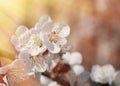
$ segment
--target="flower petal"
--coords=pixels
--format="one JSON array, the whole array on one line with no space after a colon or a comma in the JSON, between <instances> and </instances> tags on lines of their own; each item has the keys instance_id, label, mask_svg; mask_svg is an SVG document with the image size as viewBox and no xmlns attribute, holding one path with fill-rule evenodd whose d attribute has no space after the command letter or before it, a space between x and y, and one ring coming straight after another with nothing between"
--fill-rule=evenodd
<instances>
[{"instance_id":1,"label":"flower petal","mask_svg":"<svg viewBox=\"0 0 120 86\"><path fill-rule=\"evenodd\" d=\"M63 54L62 59L65 60L63 61L67 63L70 62L70 54L71 56L70 52L65 52L67 53Z\"/></svg>"},{"instance_id":2,"label":"flower petal","mask_svg":"<svg viewBox=\"0 0 120 86\"><path fill-rule=\"evenodd\" d=\"M41 75L40 80L41 84L45 86L48 86L49 83L53 81L52 80L43 75Z\"/></svg>"},{"instance_id":3,"label":"flower petal","mask_svg":"<svg viewBox=\"0 0 120 86\"><path fill-rule=\"evenodd\" d=\"M31 59L30 60L30 55L26 52L20 52L18 56L19 59L23 59L26 63L27 67L26 67L28 71L32 71L31 70L34 65Z\"/></svg>"},{"instance_id":4,"label":"flower petal","mask_svg":"<svg viewBox=\"0 0 120 86\"><path fill-rule=\"evenodd\" d=\"M18 68L22 68L26 67L26 63L25 60L21 59L17 59L13 61L11 65L11 67Z\"/></svg>"},{"instance_id":5,"label":"flower petal","mask_svg":"<svg viewBox=\"0 0 120 86\"><path fill-rule=\"evenodd\" d=\"M98 83L98 82L102 82L103 76L101 75L102 73L101 67L98 65L96 65L92 67L91 75L89 76L91 76L91 80L92 80Z\"/></svg>"},{"instance_id":6,"label":"flower petal","mask_svg":"<svg viewBox=\"0 0 120 86\"><path fill-rule=\"evenodd\" d=\"M45 52L47 48L45 47L47 46L38 47L40 46L32 46L34 47L30 47L32 48L28 50L29 54L32 54L30 55L35 56L39 54L40 53L41 53Z\"/></svg>"},{"instance_id":7,"label":"flower petal","mask_svg":"<svg viewBox=\"0 0 120 86\"><path fill-rule=\"evenodd\" d=\"M35 72L45 72L47 70L48 66L48 65L45 59L41 57L33 57L33 59L35 66L31 69Z\"/></svg>"},{"instance_id":8,"label":"flower petal","mask_svg":"<svg viewBox=\"0 0 120 86\"><path fill-rule=\"evenodd\" d=\"M72 67L73 70L76 75L80 75L83 71L84 73L84 67L80 65L76 65Z\"/></svg>"},{"instance_id":9,"label":"flower petal","mask_svg":"<svg viewBox=\"0 0 120 86\"><path fill-rule=\"evenodd\" d=\"M51 20L50 16L46 15L43 15L40 19L41 24L43 24L47 22L52 22L52 18Z\"/></svg>"},{"instance_id":10,"label":"flower petal","mask_svg":"<svg viewBox=\"0 0 120 86\"><path fill-rule=\"evenodd\" d=\"M54 54L57 53L59 53L61 49L60 48L59 46L53 43L49 43L47 48L48 48L49 51ZM51 46L50 47L50 45L51 45Z\"/></svg>"},{"instance_id":11,"label":"flower petal","mask_svg":"<svg viewBox=\"0 0 120 86\"><path fill-rule=\"evenodd\" d=\"M28 30L28 28L24 26L19 26L16 31L15 33L18 37L19 36Z\"/></svg>"},{"instance_id":12,"label":"flower petal","mask_svg":"<svg viewBox=\"0 0 120 86\"><path fill-rule=\"evenodd\" d=\"M52 22L47 22L41 25L41 23L39 21L35 26L35 31L38 32L42 31L43 32L50 32L53 27L53 26Z\"/></svg>"},{"instance_id":13,"label":"flower petal","mask_svg":"<svg viewBox=\"0 0 120 86\"><path fill-rule=\"evenodd\" d=\"M54 27L52 31L54 31L58 33L60 37L67 37L70 33L70 27L68 25L64 24L54 24Z\"/></svg>"},{"instance_id":14,"label":"flower petal","mask_svg":"<svg viewBox=\"0 0 120 86\"><path fill-rule=\"evenodd\" d=\"M52 81L48 86L62 86L60 85L55 81Z\"/></svg>"},{"instance_id":15,"label":"flower petal","mask_svg":"<svg viewBox=\"0 0 120 86\"><path fill-rule=\"evenodd\" d=\"M66 38L59 38L59 39L56 44L62 46L60 45L65 45L67 42Z\"/></svg>"},{"instance_id":16,"label":"flower petal","mask_svg":"<svg viewBox=\"0 0 120 86\"><path fill-rule=\"evenodd\" d=\"M53 43L50 42L48 37L47 34L43 34L43 42L46 46L48 50L52 53L59 53L61 49L60 48L57 44Z\"/></svg>"},{"instance_id":17,"label":"flower petal","mask_svg":"<svg viewBox=\"0 0 120 86\"><path fill-rule=\"evenodd\" d=\"M2 67L0 67L0 74L6 74L6 72L10 69L10 65L6 65Z\"/></svg>"},{"instance_id":18,"label":"flower petal","mask_svg":"<svg viewBox=\"0 0 120 86\"><path fill-rule=\"evenodd\" d=\"M43 32L48 31L49 31L49 29L53 27L52 25L52 21L50 17L47 15L45 15L41 17L39 22L35 25L35 30L39 32L40 31L45 31Z\"/></svg>"},{"instance_id":19,"label":"flower petal","mask_svg":"<svg viewBox=\"0 0 120 86\"><path fill-rule=\"evenodd\" d=\"M15 47L19 44L18 39L14 34L11 38L11 41L12 43Z\"/></svg>"},{"instance_id":20,"label":"flower petal","mask_svg":"<svg viewBox=\"0 0 120 86\"><path fill-rule=\"evenodd\" d=\"M69 63L70 65L81 64L82 62L82 57L80 53L78 52L73 52L70 57L70 62Z\"/></svg>"}]
</instances>

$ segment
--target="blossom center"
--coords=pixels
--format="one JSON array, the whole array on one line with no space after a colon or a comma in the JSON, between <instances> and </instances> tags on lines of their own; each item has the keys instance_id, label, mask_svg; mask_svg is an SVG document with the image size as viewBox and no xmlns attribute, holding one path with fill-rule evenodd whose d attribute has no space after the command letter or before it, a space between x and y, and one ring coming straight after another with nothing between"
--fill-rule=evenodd
<instances>
[{"instance_id":1,"label":"blossom center","mask_svg":"<svg viewBox=\"0 0 120 86\"><path fill-rule=\"evenodd\" d=\"M57 33L55 32L51 32L53 33L49 34L49 41L52 42L56 43L58 41L59 37Z\"/></svg>"},{"instance_id":2,"label":"blossom center","mask_svg":"<svg viewBox=\"0 0 120 86\"><path fill-rule=\"evenodd\" d=\"M35 44L40 47L42 47L42 41L38 38L34 38L34 44Z\"/></svg>"}]
</instances>

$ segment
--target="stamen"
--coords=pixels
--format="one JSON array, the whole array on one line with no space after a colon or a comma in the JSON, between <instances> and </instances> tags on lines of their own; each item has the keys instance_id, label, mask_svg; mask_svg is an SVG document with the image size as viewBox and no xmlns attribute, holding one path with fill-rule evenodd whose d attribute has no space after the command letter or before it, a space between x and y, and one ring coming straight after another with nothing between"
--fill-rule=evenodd
<instances>
[{"instance_id":1,"label":"stamen","mask_svg":"<svg viewBox=\"0 0 120 86\"><path fill-rule=\"evenodd\" d=\"M42 47L42 43L40 39L38 38L34 38L34 44L39 45L37 46Z\"/></svg>"},{"instance_id":2,"label":"stamen","mask_svg":"<svg viewBox=\"0 0 120 86\"><path fill-rule=\"evenodd\" d=\"M59 37L57 33L55 32L51 32L53 33L49 34L49 41L52 42L56 43L58 41Z\"/></svg>"}]
</instances>

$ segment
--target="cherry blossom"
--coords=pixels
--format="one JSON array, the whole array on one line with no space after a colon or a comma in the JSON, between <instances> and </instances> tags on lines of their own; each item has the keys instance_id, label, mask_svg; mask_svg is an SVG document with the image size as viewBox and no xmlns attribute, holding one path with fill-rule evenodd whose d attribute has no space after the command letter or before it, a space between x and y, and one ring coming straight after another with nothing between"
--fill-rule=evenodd
<instances>
[{"instance_id":1,"label":"cherry blossom","mask_svg":"<svg viewBox=\"0 0 120 86\"><path fill-rule=\"evenodd\" d=\"M25 52L30 54L31 56L35 56L39 54L44 52L45 50L46 52L46 47L42 42L40 32L39 32L33 28L29 30L24 26L19 26L16 31L15 33L16 34L12 36L11 40L16 49L20 52L26 51Z\"/></svg>"},{"instance_id":2,"label":"cherry blossom","mask_svg":"<svg viewBox=\"0 0 120 86\"><path fill-rule=\"evenodd\" d=\"M94 82L104 84L108 83L111 84L111 80L113 77L115 73L115 70L113 66L109 64L103 66L95 65L93 66L91 72L91 78Z\"/></svg>"},{"instance_id":3,"label":"cherry blossom","mask_svg":"<svg viewBox=\"0 0 120 86\"><path fill-rule=\"evenodd\" d=\"M65 45L67 42L66 38L70 33L70 27L68 25L64 24L54 24L49 16L45 15L46 16L42 16L39 22L36 24L35 29L39 29L42 33L43 39L42 39L44 43L47 47L48 50L52 53L59 53L61 49L61 46Z\"/></svg>"},{"instance_id":4,"label":"cherry blossom","mask_svg":"<svg viewBox=\"0 0 120 86\"><path fill-rule=\"evenodd\" d=\"M18 59L14 60L11 64L7 65L6 65L0 68L0 74L3 74L4 76L3 81L4 79L4 81L7 85L8 86L18 86L22 84L22 82L23 82L28 79L29 76L26 74L28 73L27 69L27 65L24 60L20 59Z\"/></svg>"}]
</instances>

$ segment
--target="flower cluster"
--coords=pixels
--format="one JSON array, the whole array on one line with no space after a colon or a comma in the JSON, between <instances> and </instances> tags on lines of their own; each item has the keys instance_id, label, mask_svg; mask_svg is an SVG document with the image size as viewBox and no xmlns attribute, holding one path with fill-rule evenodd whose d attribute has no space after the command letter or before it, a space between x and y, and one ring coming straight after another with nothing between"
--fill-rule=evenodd
<instances>
[{"instance_id":1,"label":"flower cluster","mask_svg":"<svg viewBox=\"0 0 120 86\"><path fill-rule=\"evenodd\" d=\"M29 31L27 27L23 26L18 27L16 31L14 36L12 36L12 42L17 50L20 52L24 52L28 53L32 56L35 56L43 53L47 50L52 53L59 53L61 49L61 47L67 43L66 37L69 35L70 31L70 29L68 25L64 24L54 24L49 16L45 15L46 16L41 17L40 21L31 29Z\"/></svg>"},{"instance_id":2,"label":"flower cluster","mask_svg":"<svg viewBox=\"0 0 120 86\"><path fill-rule=\"evenodd\" d=\"M19 83L23 81L18 79L16 78L20 78L20 77L16 75L21 75L21 77L21 78L26 79L25 76L25 75L30 76L35 76L37 72L38 73L42 73L46 71L52 71L52 69L56 66L60 59L60 55L61 53L65 53L67 50L67 45L66 47L67 41L66 37L70 34L70 28L67 24L53 23L51 18L47 15L45 15L40 18L40 19L35 25L33 28L29 29L28 28L24 26L20 26L16 29L15 33L16 34L12 36L11 41L13 45L14 45L16 49L19 53L17 60L13 61L14 62L9 65L5 66L0 69L0 74L3 74L5 78L6 77L10 77L5 80L7 84L7 86L16 86L18 85L13 85L13 83ZM15 66L18 64L20 65L22 64L23 66L23 63L19 62L19 60L20 60L24 61L27 66L27 67L24 66L19 68L19 67ZM24 72L26 71L27 69L27 73L23 73ZM16 64L16 65L12 65L15 64ZM23 74L22 76L21 73ZM17 62L17 64L15 63ZM25 67L25 69L23 68ZM53 84L55 84L54 82Z\"/></svg>"},{"instance_id":3,"label":"flower cluster","mask_svg":"<svg viewBox=\"0 0 120 86\"><path fill-rule=\"evenodd\" d=\"M81 65L83 60L82 55L78 52L71 52L71 46L67 44L67 38L70 33L70 27L66 24L53 23L51 18L47 15L43 15L40 19L35 25L33 28L28 29L27 27L23 26L19 26L16 30L14 35L12 36L11 41L15 48L19 53L19 54L15 60L10 64L0 67L0 80L2 77L2 82L0 82L0 86L33 86L34 83L32 82L26 85L26 81L31 79L36 80L37 84L37 85L34 86L83 86L90 86L89 80L90 78L93 82L98 84L94 86L101 86L101 84L108 84L112 86L118 86L120 85L119 81L120 77L120 72L116 71L114 67L110 64L102 66L96 65L92 66L91 73L84 70L86 69Z\"/></svg>"},{"instance_id":4,"label":"flower cluster","mask_svg":"<svg viewBox=\"0 0 120 86\"><path fill-rule=\"evenodd\" d=\"M43 53L48 52L53 53L51 54L56 54L60 52L61 51L61 47L63 47L67 42L66 38L69 34L70 33L70 29L68 25L64 24L54 24L49 16L45 15L46 16L42 16L39 22L31 29L29 29L24 26L22 26L18 27L16 31L14 36L12 36L12 42L14 45L17 51L21 52L19 53L29 54L30 59L36 64L34 68L37 70L41 71L39 72L44 72L46 70L47 66L47 63L46 65L43 59L42 61ZM41 63L44 67L44 70L43 67L41 67ZM22 57L24 57L23 55ZM40 69L37 69L38 68Z\"/></svg>"}]
</instances>

